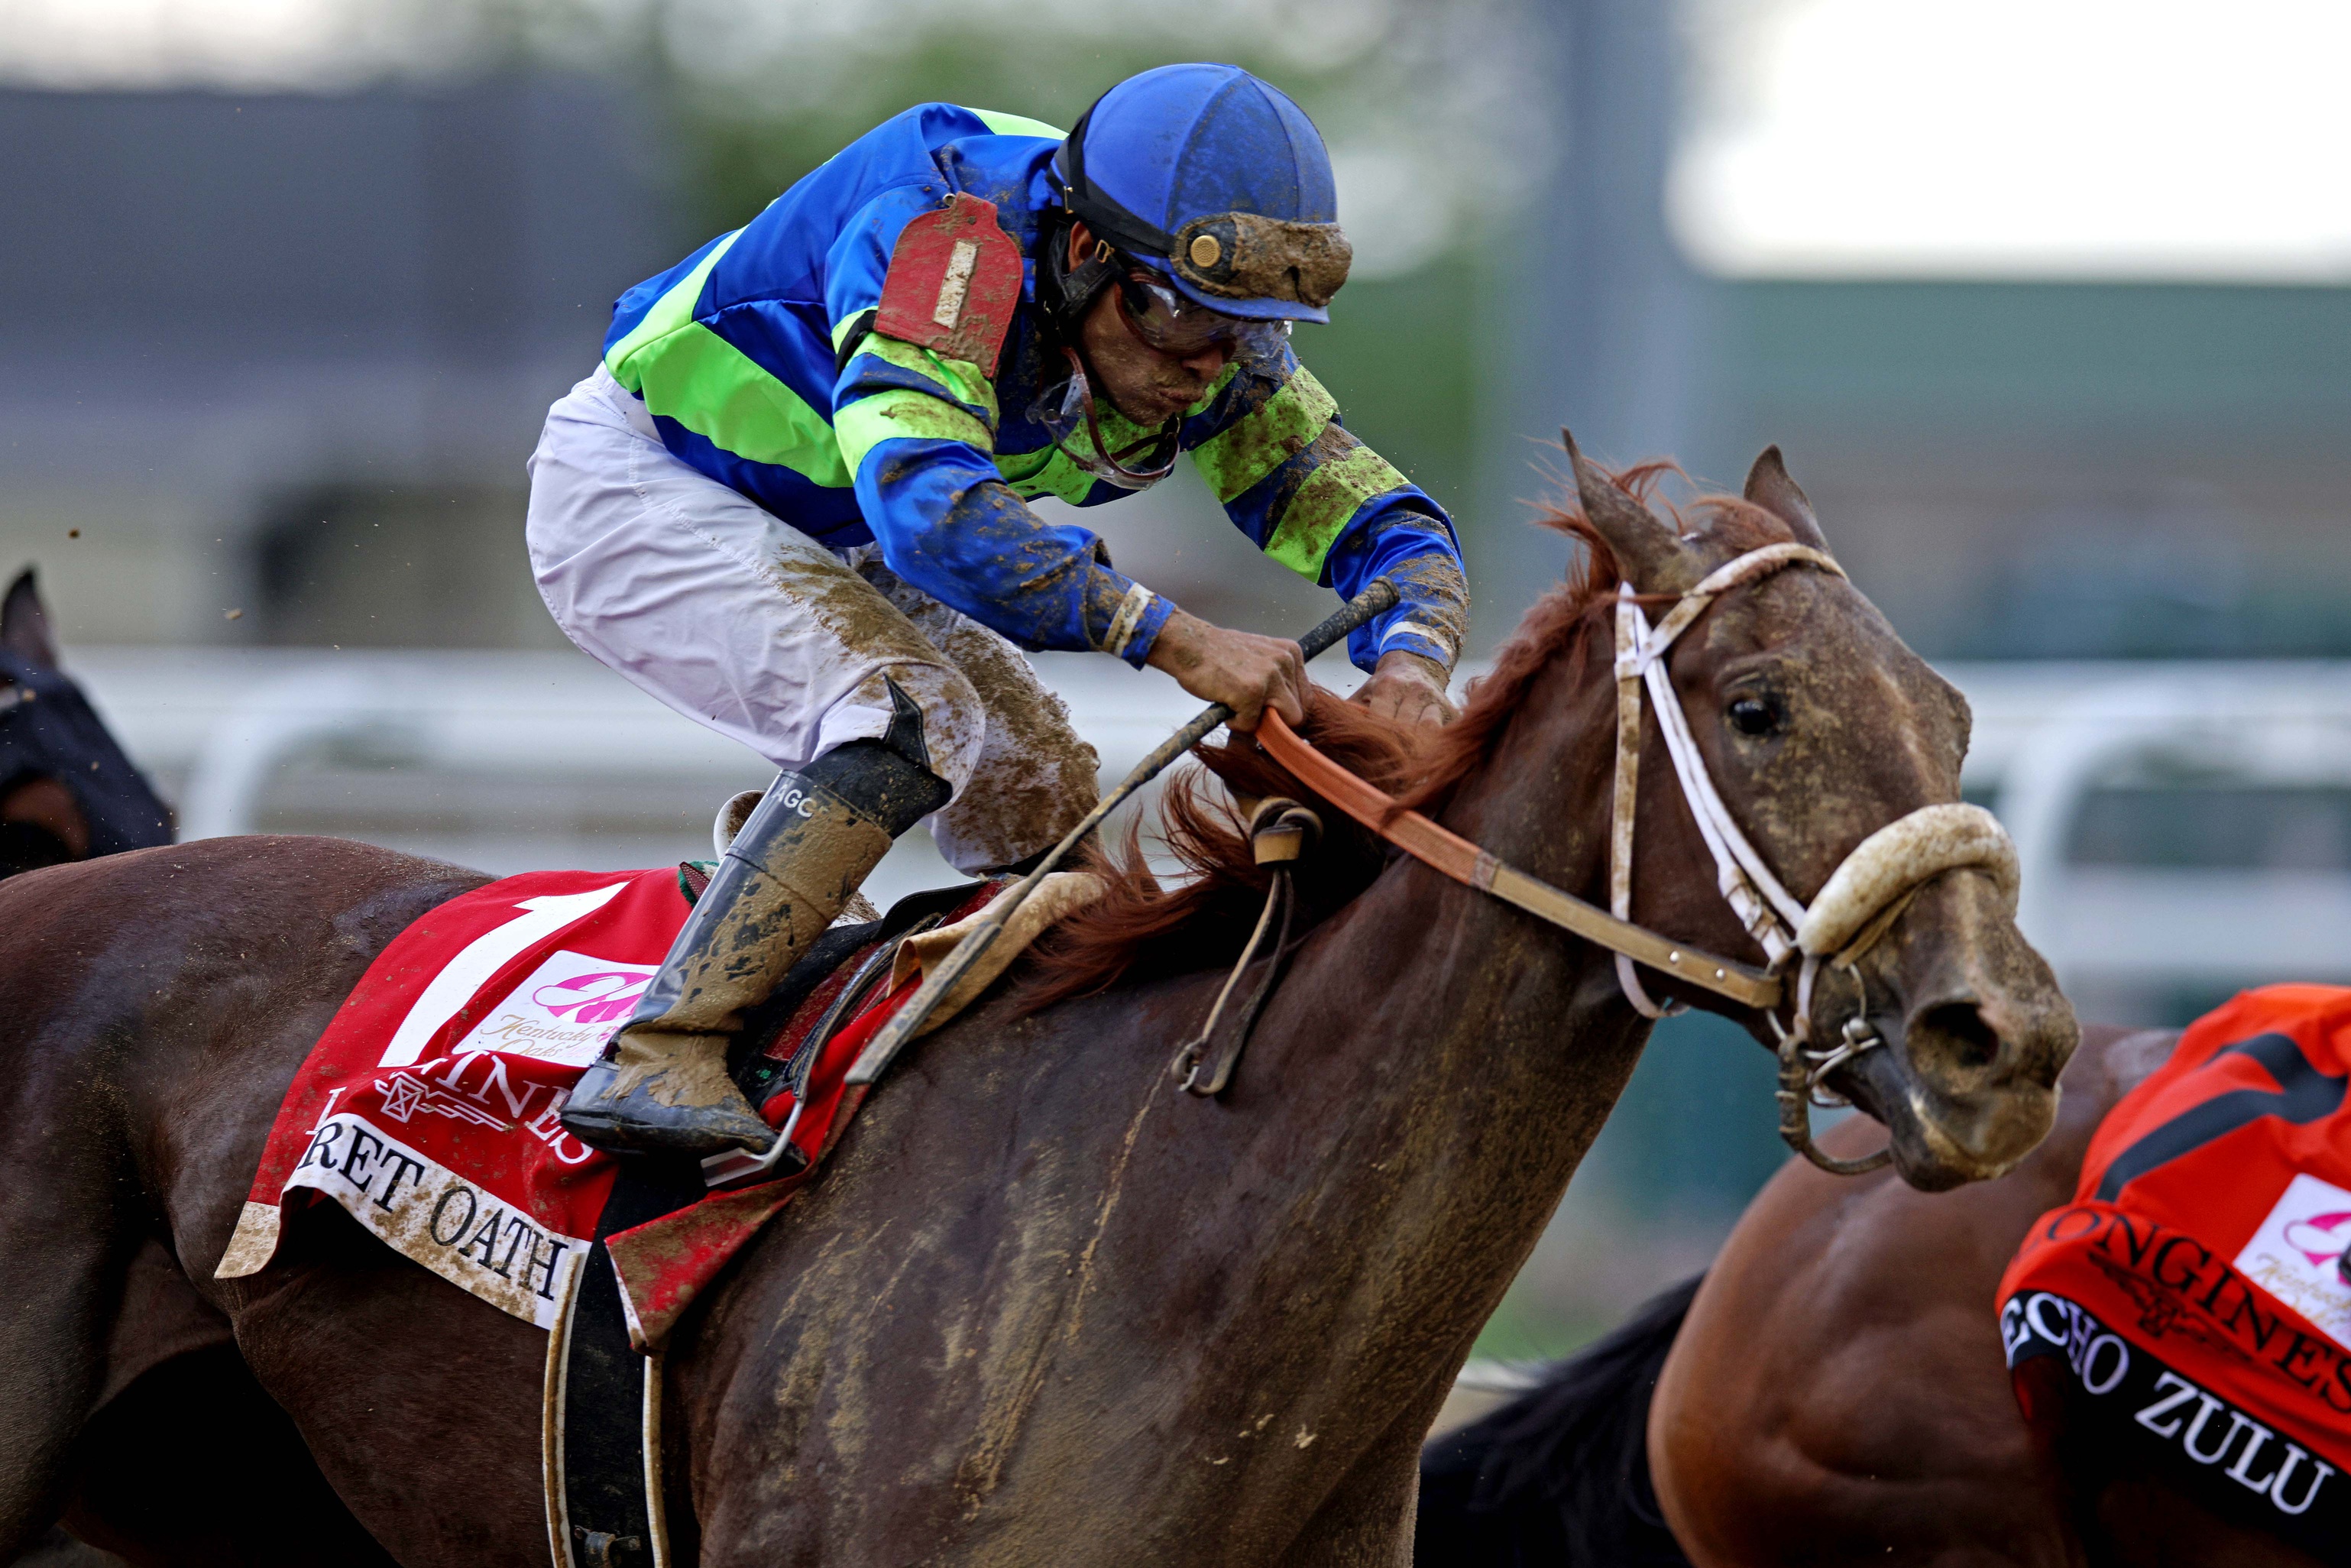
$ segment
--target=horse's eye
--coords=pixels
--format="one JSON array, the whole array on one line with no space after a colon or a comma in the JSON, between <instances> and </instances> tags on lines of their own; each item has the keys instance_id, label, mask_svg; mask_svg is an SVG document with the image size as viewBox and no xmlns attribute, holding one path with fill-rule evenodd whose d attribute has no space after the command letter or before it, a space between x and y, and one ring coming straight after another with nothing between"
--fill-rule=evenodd
<instances>
[{"instance_id":1,"label":"horse's eye","mask_svg":"<svg viewBox=\"0 0 2351 1568\"><path fill-rule=\"evenodd\" d=\"M1752 737L1767 735L1778 726L1779 715L1774 705L1763 699L1752 696L1741 696L1731 702L1728 711L1730 722L1740 733Z\"/></svg>"}]
</instances>

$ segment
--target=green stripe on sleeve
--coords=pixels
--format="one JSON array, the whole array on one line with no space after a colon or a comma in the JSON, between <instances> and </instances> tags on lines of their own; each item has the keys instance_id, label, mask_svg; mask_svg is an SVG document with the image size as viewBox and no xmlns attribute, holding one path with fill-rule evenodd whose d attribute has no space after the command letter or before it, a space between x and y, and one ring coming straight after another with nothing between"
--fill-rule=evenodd
<instances>
[{"instance_id":1,"label":"green stripe on sleeve","mask_svg":"<svg viewBox=\"0 0 2351 1568\"><path fill-rule=\"evenodd\" d=\"M1302 366L1265 402L1194 449L1196 468L1220 503L1229 503L1269 476L1285 462L1315 442L1338 411L1334 401L1313 375Z\"/></svg>"},{"instance_id":2,"label":"green stripe on sleeve","mask_svg":"<svg viewBox=\"0 0 2351 1568\"><path fill-rule=\"evenodd\" d=\"M1321 465L1291 496L1280 520L1266 544L1264 553L1311 580L1319 580L1326 557L1342 531L1365 501L1408 485L1405 476L1368 447L1358 446L1344 456Z\"/></svg>"},{"instance_id":3,"label":"green stripe on sleeve","mask_svg":"<svg viewBox=\"0 0 2351 1568\"><path fill-rule=\"evenodd\" d=\"M966 109L969 112L980 120L992 134L1037 137L1058 141L1066 139L1066 131L1041 121L1021 116L979 109Z\"/></svg>"},{"instance_id":4,"label":"green stripe on sleeve","mask_svg":"<svg viewBox=\"0 0 2351 1568\"><path fill-rule=\"evenodd\" d=\"M857 350L858 356L869 355L921 377L940 388L939 397L982 410L986 420L992 423L1000 417L994 386L973 361L943 358L935 351L874 332L869 334Z\"/></svg>"},{"instance_id":5,"label":"green stripe on sleeve","mask_svg":"<svg viewBox=\"0 0 2351 1568\"><path fill-rule=\"evenodd\" d=\"M607 370L626 388L642 395L642 385L632 362L646 346L693 323L694 308L711 272L743 232L739 229L723 238L689 274L663 295L628 334L611 347L606 355Z\"/></svg>"},{"instance_id":6,"label":"green stripe on sleeve","mask_svg":"<svg viewBox=\"0 0 2351 1568\"><path fill-rule=\"evenodd\" d=\"M909 389L891 388L847 405L837 412L834 427L841 454L852 473L862 466L869 453L883 441L897 438L934 439L969 444L985 453L991 450L993 438L985 424L956 404Z\"/></svg>"},{"instance_id":7,"label":"green stripe on sleeve","mask_svg":"<svg viewBox=\"0 0 2351 1568\"><path fill-rule=\"evenodd\" d=\"M830 423L791 389L698 321L667 335L627 361L650 413L668 416L717 446L747 460L789 467L821 486L846 487L853 481Z\"/></svg>"}]
</instances>

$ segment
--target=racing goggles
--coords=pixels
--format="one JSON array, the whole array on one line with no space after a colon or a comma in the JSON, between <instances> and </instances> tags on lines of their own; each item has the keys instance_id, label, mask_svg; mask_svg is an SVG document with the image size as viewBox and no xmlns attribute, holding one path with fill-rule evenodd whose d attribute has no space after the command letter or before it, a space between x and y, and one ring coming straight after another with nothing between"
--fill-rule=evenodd
<instances>
[{"instance_id":1,"label":"racing goggles","mask_svg":"<svg viewBox=\"0 0 2351 1568\"><path fill-rule=\"evenodd\" d=\"M1138 339L1155 350L1183 359L1217 349L1228 360L1250 357L1274 350L1290 334L1291 323L1287 319L1261 320L1238 318L1201 306L1144 272L1136 270L1125 273L1117 283L1118 308L1123 320Z\"/></svg>"}]
</instances>

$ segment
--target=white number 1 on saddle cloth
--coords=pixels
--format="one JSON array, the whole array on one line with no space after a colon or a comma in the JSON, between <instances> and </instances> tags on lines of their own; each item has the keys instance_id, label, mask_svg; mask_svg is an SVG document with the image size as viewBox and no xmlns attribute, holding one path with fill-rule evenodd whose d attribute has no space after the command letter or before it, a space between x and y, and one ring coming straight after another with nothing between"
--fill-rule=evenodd
<instances>
[{"instance_id":1,"label":"white number 1 on saddle cloth","mask_svg":"<svg viewBox=\"0 0 2351 1568\"><path fill-rule=\"evenodd\" d=\"M544 1327L555 1322L613 1183L614 1162L563 1131L559 1111L577 1078L629 1016L689 910L674 867L637 873L534 873L469 892L418 918L374 959L289 1086L220 1276L257 1272L276 1252L284 1207L303 1188L337 1202L384 1242L490 1304Z\"/></svg>"}]
</instances>

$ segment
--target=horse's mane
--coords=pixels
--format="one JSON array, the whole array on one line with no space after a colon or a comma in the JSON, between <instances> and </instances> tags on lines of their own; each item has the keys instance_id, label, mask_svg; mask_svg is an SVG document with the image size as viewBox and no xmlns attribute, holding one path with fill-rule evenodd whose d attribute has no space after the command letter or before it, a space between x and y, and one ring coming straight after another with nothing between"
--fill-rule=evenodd
<instances>
[{"instance_id":1,"label":"horse's mane","mask_svg":"<svg viewBox=\"0 0 2351 1568\"><path fill-rule=\"evenodd\" d=\"M1163 792L1159 814L1165 850L1188 873L1173 886L1163 885L1146 865L1137 824L1115 846L1088 845L1079 866L1104 879L1104 895L1059 923L1029 951L1019 981L1020 1006L1029 1011L1118 983L1196 971L1233 962L1259 916L1272 873L1255 863L1243 822L1229 798L1210 793L1199 769L1174 775ZM1416 810L1434 812L1486 764L1536 676L1560 656L1573 658L1578 677L1590 653L1589 631L1606 624L1592 612L1615 599L1622 576L1614 554L1576 504L1543 507L1534 520L1583 545L1562 581L1546 591L1497 653L1491 671L1472 684L1458 718L1435 732L1382 717L1319 686L1311 689L1301 733L1325 755ZM1304 786L1246 737L1198 749L1198 759L1235 797L1290 796L1314 806L1324 825L1322 841L1294 866L1300 930L1320 921L1363 892L1387 862L1387 846ZM1740 550L1790 538L1784 523L1739 497L1708 495L1691 506L1708 537ZM1646 502L1673 465L1649 462L1611 476L1619 488Z\"/></svg>"}]
</instances>

